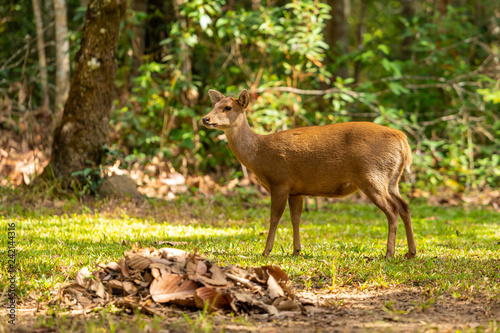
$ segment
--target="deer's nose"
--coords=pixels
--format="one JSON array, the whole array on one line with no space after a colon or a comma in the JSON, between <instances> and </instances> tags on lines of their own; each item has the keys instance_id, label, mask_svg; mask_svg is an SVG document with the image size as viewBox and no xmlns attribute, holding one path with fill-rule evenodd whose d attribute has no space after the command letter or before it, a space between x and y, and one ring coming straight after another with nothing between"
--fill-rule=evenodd
<instances>
[{"instance_id":1,"label":"deer's nose","mask_svg":"<svg viewBox=\"0 0 500 333\"><path fill-rule=\"evenodd\" d=\"M208 117L204 117L202 120L204 124L209 124L210 122L210 118Z\"/></svg>"}]
</instances>

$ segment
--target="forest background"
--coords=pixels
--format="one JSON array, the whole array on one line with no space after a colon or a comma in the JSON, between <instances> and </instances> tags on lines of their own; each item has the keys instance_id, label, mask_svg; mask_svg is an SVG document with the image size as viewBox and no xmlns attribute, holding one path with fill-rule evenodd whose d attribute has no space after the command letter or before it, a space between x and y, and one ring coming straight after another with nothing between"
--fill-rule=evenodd
<instances>
[{"instance_id":1,"label":"forest background","mask_svg":"<svg viewBox=\"0 0 500 333\"><path fill-rule=\"evenodd\" d=\"M101 163L90 163L73 174L80 177L78 192L92 193L108 170L142 170L148 179L171 178L175 169L183 176L210 174L221 184L244 174L221 132L202 128L199 120L211 108L207 89L215 89L229 95L236 95L243 89L249 89L252 99L248 114L251 125L261 134L289 128L349 121L370 121L400 129L408 135L414 154L413 171L403 191L438 193L441 187L456 193L490 191L500 186L500 49L500 5L495 0L463 1L436 0L418 1L334 0L322 1L136 0L131 2L121 26L117 55L118 69L114 86L107 87L116 98L111 111L109 137ZM47 164L51 153L54 128L60 120L74 65L74 56L80 45L87 1L68 0L34 1L4 1L0 6L0 161L1 186L14 186L31 182ZM154 195L167 197L171 190L156 190ZM144 184L144 176L138 182Z\"/></svg>"}]
</instances>

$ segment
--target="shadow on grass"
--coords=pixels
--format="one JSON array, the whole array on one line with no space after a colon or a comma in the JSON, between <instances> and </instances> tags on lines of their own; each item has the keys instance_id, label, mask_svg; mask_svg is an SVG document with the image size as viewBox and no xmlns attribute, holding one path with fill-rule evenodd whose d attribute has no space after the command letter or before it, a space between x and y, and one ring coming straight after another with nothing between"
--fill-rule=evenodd
<instances>
[{"instance_id":1,"label":"shadow on grass","mask_svg":"<svg viewBox=\"0 0 500 333\"><path fill-rule=\"evenodd\" d=\"M322 285L337 283L384 285L433 285L437 283L458 284L464 282L472 284L487 277L491 283L500 283L499 268L500 247L498 243L500 212L451 207L435 207L413 204L412 208L418 255L415 260L405 260L406 240L401 223L398 231L396 259L389 261L383 259L386 245L387 223L382 213L374 205L343 202L322 205L320 210L303 214L301 230L303 253L297 258L288 254L292 252L292 234L288 210L283 217L273 251L269 257L261 257L267 235L269 207L268 199L256 201L256 206L248 209L248 198L229 199L224 197L205 199L182 197L174 203L153 199L138 203L132 201L94 200L89 201L40 199L15 203L16 195L0 202L0 220L18 223L18 261L20 276L19 280L21 296L39 288L49 291L54 285L73 278L77 271L84 266L94 267L99 262L117 260L136 243L142 247L166 247L160 241L187 242L187 245L177 246L188 251L198 250L217 262L244 266L279 265L294 279L306 287L309 280ZM6 257L2 256L0 263L6 268Z\"/></svg>"}]
</instances>

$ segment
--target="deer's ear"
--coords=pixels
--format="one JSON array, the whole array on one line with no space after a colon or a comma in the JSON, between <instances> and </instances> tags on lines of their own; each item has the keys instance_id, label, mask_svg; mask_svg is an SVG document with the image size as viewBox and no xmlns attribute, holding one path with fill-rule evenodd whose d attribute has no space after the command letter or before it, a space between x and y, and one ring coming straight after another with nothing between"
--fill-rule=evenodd
<instances>
[{"instance_id":1,"label":"deer's ear","mask_svg":"<svg viewBox=\"0 0 500 333\"><path fill-rule=\"evenodd\" d=\"M243 89L240 94L238 101L241 106L245 109L248 107L249 101L250 99L248 91L245 89Z\"/></svg>"},{"instance_id":2,"label":"deer's ear","mask_svg":"<svg viewBox=\"0 0 500 333\"><path fill-rule=\"evenodd\" d=\"M210 89L209 92L209 96L213 105L215 106L215 104L219 102L219 101L225 97L222 93L219 92L212 89Z\"/></svg>"}]
</instances>

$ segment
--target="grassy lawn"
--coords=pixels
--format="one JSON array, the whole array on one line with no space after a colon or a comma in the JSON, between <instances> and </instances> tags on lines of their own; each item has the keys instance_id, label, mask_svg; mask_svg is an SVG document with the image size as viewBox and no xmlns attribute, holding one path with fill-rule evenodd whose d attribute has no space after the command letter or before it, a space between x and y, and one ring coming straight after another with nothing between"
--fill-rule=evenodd
<instances>
[{"instance_id":1,"label":"grassy lawn","mask_svg":"<svg viewBox=\"0 0 500 333\"><path fill-rule=\"evenodd\" d=\"M494 303L500 304L500 213L492 210L468 207L432 207L416 202L411 203L413 223L418 254L415 260L405 260L403 256L407 249L403 225L399 224L395 259L388 261L384 259L388 229L385 217L374 205L347 202L323 203L320 208L303 214L301 229L303 251L300 257L292 257L292 232L287 211L278 230L274 249L269 257L262 257L268 227L269 199L215 197L211 199L199 199L184 197L174 202L149 201L139 205L104 201L83 203L75 199L53 201L37 199L39 203L29 201L13 204L12 197L20 196L19 192L5 192L0 194L0 218L6 239L8 224L15 222L18 276L17 291L22 300L33 294L41 303L50 300L61 286L73 279L77 271L86 265L92 271L99 262L115 261L136 242L141 246L161 248L160 241L178 241L187 243L178 247L192 252L195 247L213 261L246 267L272 264L280 266L293 280L297 289L324 292L353 288L362 291L382 289L423 287L437 294L446 293L458 299L473 298L476 293L484 294ZM7 258L4 251L1 260L2 290L6 288Z\"/></svg>"}]
</instances>

